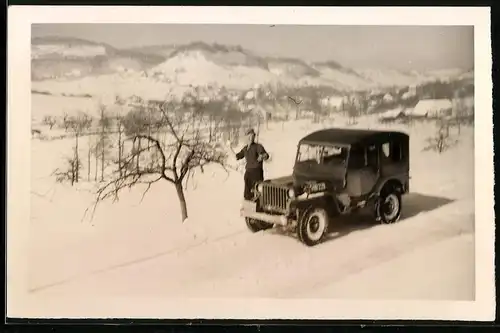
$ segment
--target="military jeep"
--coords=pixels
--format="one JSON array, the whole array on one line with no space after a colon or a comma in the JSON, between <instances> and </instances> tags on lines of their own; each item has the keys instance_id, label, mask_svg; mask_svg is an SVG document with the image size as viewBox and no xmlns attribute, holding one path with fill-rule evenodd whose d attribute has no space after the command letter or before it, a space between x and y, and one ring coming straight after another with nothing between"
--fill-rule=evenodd
<instances>
[{"instance_id":1,"label":"military jeep","mask_svg":"<svg viewBox=\"0 0 500 333\"><path fill-rule=\"evenodd\" d=\"M331 128L314 132L302 138L298 143L296 157L292 174L288 176L265 180L256 184L253 190L254 196L252 200L245 200L241 211L248 227L253 233L280 225L287 231L296 232L300 241L308 246L313 246L321 242L327 233L330 221L337 216L354 213L363 208L372 214L374 223L396 223L400 218L402 206L402 195L409 193L409 136L403 132Z\"/></svg>"}]
</instances>

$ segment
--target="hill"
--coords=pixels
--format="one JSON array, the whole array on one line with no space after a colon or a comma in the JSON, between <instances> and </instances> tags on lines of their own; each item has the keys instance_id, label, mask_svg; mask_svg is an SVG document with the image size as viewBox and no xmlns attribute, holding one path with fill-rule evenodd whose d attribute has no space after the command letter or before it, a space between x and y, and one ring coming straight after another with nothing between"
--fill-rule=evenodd
<instances>
[{"instance_id":1,"label":"hill","mask_svg":"<svg viewBox=\"0 0 500 333\"><path fill-rule=\"evenodd\" d=\"M323 62L311 63L296 58L264 57L238 46L223 45L198 42L182 45L162 45L138 47L130 49L118 49L109 45L75 38L57 37L32 38L32 78L34 89L42 91L51 90L60 91L65 89L77 93L95 94L104 89L113 89L119 86L126 92L137 90L138 81L154 90L156 86L163 91L166 87L203 86L217 86L229 89L249 89L257 85L276 84L294 87L309 86L329 86L338 91L355 91L396 87L404 87L439 80L454 80L474 73L459 69L445 69L426 73L381 69L355 69L345 67L333 60Z\"/></svg>"}]
</instances>

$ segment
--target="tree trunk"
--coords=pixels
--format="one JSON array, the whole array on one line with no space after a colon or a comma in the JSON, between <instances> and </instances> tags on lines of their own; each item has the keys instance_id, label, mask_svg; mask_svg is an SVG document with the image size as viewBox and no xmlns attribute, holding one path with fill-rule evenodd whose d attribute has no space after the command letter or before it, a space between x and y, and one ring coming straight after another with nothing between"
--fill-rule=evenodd
<instances>
[{"instance_id":1,"label":"tree trunk","mask_svg":"<svg viewBox=\"0 0 500 333\"><path fill-rule=\"evenodd\" d=\"M98 159L99 161L98 153L99 141L97 141L95 147L95 174L94 179L97 183L98 175Z\"/></svg>"},{"instance_id":2,"label":"tree trunk","mask_svg":"<svg viewBox=\"0 0 500 333\"><path fill-rule=\"evenodd\" d=\"M105 181L104 180L104 168L105 148L105 125L104 108L102 108L101 111L101 182Z\"/></svg>"},{"instance_id":3,"label":"tree trunk","mask_svg":"<svg viewBox=\"0 0 500 333\"><path fill-rule=\"evenodd\" d=\"M101 154L101 182L105 181L104 180L104 171L105 153L104 136L103 134L102 137Z\"/></svg>"},{"instance_id":4,"label":"tree trunk","mask_svg":"<svg viewBox=\"0 0 500 333\"><path fill-rule=\"evenodd\" d=\"M136 164L136 172L139 173L140 168L140 152L142 148L141 145L141 139L140 136L137 140L137 147Z\"/></svg>"},{"instance_id":5,"label":"tree trunk","mask_svg":"<svg viewBox=\"0 0 500 333\"><path fill-rule=\"evenodd\" d=\"M148 115L148 136L151 137L151 110L149 110ZM147 142L148 147L147 145L147 149L149 153L151 146L149 139Z\"/></svg>"},{"instance_id":6,"label":"tree trunk","mask_svg":"<svg viewBox=\"0 0 500 333\"><path fill-rule=\"evenodd\" d=\"M74 161L71 161L71 165L70 163L71 169L71 185L73 186L75 182L75 165Z\"/></svg>"},{"instance_id":7,"label":"tree trunk","mask_svg":"<svg viewBox=\"0 0 500 333\"><path fill-rule=\"evenodd\" d=\"M79 160L78 150L79 148L79 135L77 132L75 136L76 140L75 149L76 169L76 182L80 181L79 180L79 167L80 169Z\"/></svg>"},{"instance_id":8,"label":"tree trunk","mask_svg":"<svg viewBox=\"0 0 500 333\"><path fill-rule=\"evenodd\" d=\"M188 217L187 206L183 188L182 185L182 181L179 181L179 182L175 184L175 186L179 201L181 209L181 213L182 221L183 223Z\"/></svg>"},{"instance_id":9,"label":"tree trunk","mask_svg":"<svg viewBox=\"0 0 500 333\"><path fill-rule=\"evenodd\" d=\"M88 141L88 157L87 155L88 161L87 165L88 169L87 171L88 175L88 180L90 183L90 176L91 158L91 150L92 152L91 143L91 134L89 134Z\"/></svg>"},{"instance_id":10,"label":"tree trunk","mask_svg":"<svg viewBox=\"0 0 500 333\"><path fill-rule=\"evenodd\" d=\"M212 125L213 121L212 117L210 117L209 132L209 138L208 140L210 144L212 141L213 130Z\"/></svg>"},{"instance_id":11,"label":"tree trunk","mask_svg":"<svg viewBox=\"0 0 500 333\"><path fill-rule=\"evenodd\" d=\"M121 124L119 124L119 128L118 149L118 166L120 177L124 176L123 175L122 164L122 131Z\"/></svg>"}]
</instances>

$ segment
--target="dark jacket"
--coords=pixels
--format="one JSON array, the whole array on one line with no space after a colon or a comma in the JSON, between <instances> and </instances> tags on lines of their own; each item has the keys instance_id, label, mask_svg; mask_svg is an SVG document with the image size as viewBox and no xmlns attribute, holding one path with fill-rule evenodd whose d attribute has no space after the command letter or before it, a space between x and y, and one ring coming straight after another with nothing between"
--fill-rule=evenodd
<instances>
[{"instance_id":1,"label":"dark jacket","mask_svg":"<svg viewBox=\"0 0 500 333\"><path fill-rule=\"evenodd\" d=\"M236 159L241 161L242 157L246 159L246 170L251 169L262 169L263 162L258 160L258 156L261 155L263 156L263 160L267 160L269 157L269 155L261 144L255 142L249 145L245 145L236 155Z\"/></svg>"}]
</instances>

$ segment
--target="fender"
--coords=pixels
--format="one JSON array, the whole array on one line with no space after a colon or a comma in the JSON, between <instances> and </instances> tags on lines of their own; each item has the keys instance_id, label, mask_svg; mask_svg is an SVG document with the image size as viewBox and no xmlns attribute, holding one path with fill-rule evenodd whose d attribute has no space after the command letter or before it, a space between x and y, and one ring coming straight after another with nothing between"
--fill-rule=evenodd
<instances>
[{"instance_id":1,"label":"fender","mask_svg":"<svg viewBox=\"0 0 500 333\"><path fill-rule=\"evenodd\" d=\"M338 205L337 198L328 191L324 191L315 193L307 194L309 193L304 193L289 201L287 209L288 213L298 215L298 212L304 212L309 206L323 205L329 209L332 209L332 212L338 212Z\"/></svg>"},{"instance_id":2,"label":"fender","mask_svg":"<svg viewBox=\"0 0 500 333\"><path fill-rule=\"evenodd\" d=\"M387 177L389 178L380 179L375 186L372 195L380 195L381 191L387 186L393 187L397 189L401 194L405 193L407 191L404 184L405 184L404 179L406 178L405 175L396 175L398 176Z\"/></svg>"}]
</instances>

